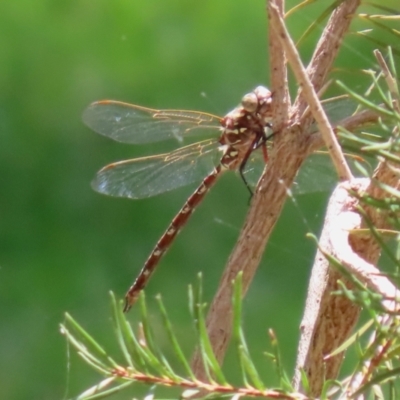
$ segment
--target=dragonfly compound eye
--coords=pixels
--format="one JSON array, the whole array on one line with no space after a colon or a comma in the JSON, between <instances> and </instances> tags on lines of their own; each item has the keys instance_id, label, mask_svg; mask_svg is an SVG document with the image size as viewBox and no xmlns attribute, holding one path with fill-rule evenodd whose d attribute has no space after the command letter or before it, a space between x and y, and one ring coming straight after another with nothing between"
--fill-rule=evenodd
<instances>
[{"instance_id":1,"label":"dragonfly compound eye","mask_svg":"<svg viewBox=\"0 0 400 400\"><path fill-rule=\"evenodd\" d=\"M253 92L243 96L241 103L242 106L247 112L252 113L256 111L258 107L258 100L257 95Z\"/></svg>"}]
</instances>

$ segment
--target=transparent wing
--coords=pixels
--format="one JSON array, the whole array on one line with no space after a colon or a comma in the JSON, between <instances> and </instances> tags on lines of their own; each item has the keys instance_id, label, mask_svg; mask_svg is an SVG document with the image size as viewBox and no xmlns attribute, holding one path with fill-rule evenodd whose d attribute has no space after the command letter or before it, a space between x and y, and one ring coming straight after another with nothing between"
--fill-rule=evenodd
<instances>
[{"instance_id":1,"label":"transparent wing","mask_svg":"<svg viewBox=\"0 0 400 400\"><path fill-rule=\"evenodd\" d=\"M331 161L328 154L324 152L319 152L309 156L305 161L300 170L293 185L292 189L295 194L302 194L314 192L323 192L331 190L337 184L338 180ZM350 116L356 111L357 103L347 98L336 98L323 102L323 105L328 117L332 124L338 123L343 119ZM246 166L244 173L246 179L251 187L256 185L265 165L261 152L258 150L253 152ZM355 170L354 163L358 161L364 162L358 156L350 155L346 157L351 168ZM317 129L316 124L311 127L312 130Z\"/></svg>"},{"instance_id":2,"label":"transparent wing","mask_svg":"<svg viewBox=\"0 0 400 400\"><path fill-rule=\"evenodd\" d=\"M243 173L246 181L250 187L255 188L266 164L265 163L263 155L261 148L252 152L245 166ZM271 143L267 141L267 148L271 147Z\"/></svg>"},{"instance_id":3,"label":"transparent wing","mask_svg":"<svg viewBox=\"0 0 400 400\"><path fill-rule=\"evenodd\" d=\"M322 100L322 105L328 117L329 121L333 124L337 124L342 120L352 115L356 110L358 106L356 102L352 100L345 96L338 96L340 97L333 98L323 101ZM317 129L317 125L314 123L311 128L313 132Z\"/></svg>"},{"instance_id":4,"label":"transparent wing","mask_svg":"<svg viewBox=\"0 0 400 400\"><path fill-rule=\"evenodd\" d=\"M220 124L221 118L210 114L195 111L175 110L158 110L152 109L117 101L106 100L93 103L83 112L83 122L91 129L100 134L120 142L135 144L148 143L166 140L167 139L175 138L181 141L184 137L191 136L199 136L211 134L220 128Z\"/></svg>"},{"instance_id":5,"label":"transparent wing","mask_svg":"<svg viewBox=\"0 0 400 400\"><path fill-rule=\"evenodd\" d=\"M317 192L324 192L331 191L338 183L338 177L335 171L328 153L324 152L319 152L311 155L306 159L299 172L296 178L292 188L291 188L294 194L303 194ZM345 155L346 159L354 175L357 176L357 168L356 163L364 163L367 161L356 155Z\"/></svg>"},{"instance_id":6,"label":"transparent wing","mask_svg":"<svg viewBox=\"0 0 400 400\"><path fill-rule=\"evenodd\" d=\"M317 152L308 157L303 164L299 172L291 189L295 195L319 192L325 192L329 191L338 183L338 179L329 156L327 152ZM246 166L244 173L245 179L251 187L255 187L260 177L265 166L261 151L257 151L253 152ZM357 176L357 171L356 162L366 162L361 157L354 155L345 155L351 169Z\"/></svg>"},{"instance_id":7,"label":"transparent wing","mask_svg":"<svg viewBox=\"0 0 400 400\"><path fill-rule=\"evenodd\" d=\"M306 159L297 176L292 189L295 194L301 194L313 192L321 192L331 190L338 182L338 178L328 154L324 152L318 152L311 155ZM354 114L358 107L357 103L345 96L331 99L322 102L325 111L329 119L332 124L337 124L346 118ZM348 163L350 167L356 175L356 162L366 162L362 158L355 155L345 155ZM317 129L316 123L311 129Z\"/></svg>"},{"instance_id":8,"label":"transparent wing","mask_svg":"<svg viewBox=\"0 0 400 400\"><path fill-rule=\"evenodd\" d=\"M206 140L187 146L183 147L169 153L123 161L118 162L108 165L99 171L92 183L92 187L98 192L112 196L125 197L136 199L149 197L184 186L196 181L200 181L210 173L219 161L219 143L215 140Z\"/></svg>"}]
</instances>

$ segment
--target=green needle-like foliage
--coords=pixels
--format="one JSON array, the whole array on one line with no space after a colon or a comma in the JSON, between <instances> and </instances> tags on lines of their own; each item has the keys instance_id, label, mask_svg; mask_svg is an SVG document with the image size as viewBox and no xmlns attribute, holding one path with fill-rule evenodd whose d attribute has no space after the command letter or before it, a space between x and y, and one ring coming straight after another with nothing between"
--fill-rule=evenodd
<instances>
[{"instance_id":1,"label":"green needle-like foliage","mask_svg":"<svg viewBox=\"0 0 400 400\"><path fill-rule=\"evenodd\" d=\"M201 392L207 397L214 396L222 397L240 395L295 399L303 395L286 393L272 389L267 389L260 376L250 354L241 324L241 273L233 283L234 322L235 344L239 360L238 367L242 372L243 387L234 386L227 381L218 362L212 350L210 341L207 334L204 313L205 306L202 302L201 274L196 288L189 287L190 306L194 325L197 335L197 344L209 375L208 380L204 382L197 379L186 356L182 350L178 339L173 330L173 324L169 318L165 307L159 295L157 300L166 335L170 343L173 354L179 364L184 370L184 375L178 373L173 365L172 360L168 360L158 347L148 316L145 298L143 292L140 299L141 317L139 324L139 335L135 333L122 310L121 303L116 301L115 296L111 293L114 332L125 363L118 364L100 345L90 334L71 317L67 314L65 323L61 325L61 330L69 342L88 365L92 367L104 377L99 383L80 394L76 399L95 399L107 397L137 382L154 386L181 387L185 395ZM286 375L279 360L279 373L287 391L292 390Z\"/></svg>"},{"instance_id":2,"label":"green needle-like foliage","mask_svg":"<svg viewBox=\"0 0 400 400\"><path fill-rule=\"evenodd\" d=\"M191 286L189 290L195 294L189 296L194 302L190 306L191 311L197 336L199 342L199 346L202 356L204 367L207 373L209 381L215 383L213 376L214 376L217 383L224 385L226 384L226 379L218 362L214 354L207 332L204 311L206 305L203 303L202 296L202 278L200 273L198 276L198 280L197 290L193 291Z\"/></svg>"}]
</instances>

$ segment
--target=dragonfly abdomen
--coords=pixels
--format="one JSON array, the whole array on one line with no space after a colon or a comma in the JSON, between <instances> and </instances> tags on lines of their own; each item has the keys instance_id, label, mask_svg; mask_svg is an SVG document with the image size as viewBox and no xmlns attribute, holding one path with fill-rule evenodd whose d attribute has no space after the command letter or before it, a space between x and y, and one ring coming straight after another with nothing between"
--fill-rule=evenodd
<instances>
[{"instance_id":1,"label":"dragonfly abdomen","mask_svg":"<svg viewBox=\"0 0 400 400\"><path fill-rule=\"evenodd\" d=\"M125 301L124 312L127 312L134 304L137 300L140 293L144 288L158 264L161 258L167 251L172 244L174 239L181 229L187 222L189 218L195 209L200 203L209 190L215 183L217 179L223 170L221 165L217 165L214 169L202 182L195 191L188 199L178 213L174 218L152 251L135 281L128 291L125 297Z\"/></svg>"}]
</instances>

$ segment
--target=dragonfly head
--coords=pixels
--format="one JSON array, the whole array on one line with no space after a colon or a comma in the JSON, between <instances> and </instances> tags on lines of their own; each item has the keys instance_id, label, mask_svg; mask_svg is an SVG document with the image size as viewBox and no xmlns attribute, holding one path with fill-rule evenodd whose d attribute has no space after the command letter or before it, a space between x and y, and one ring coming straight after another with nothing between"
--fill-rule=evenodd
<instances>
[{"instance_id":1,"label":"dragonfly head","mask_svg":"<svg viewBox=\"0 0 400 400\"><path fill-rule=\"evenodd\" d=\"M258 108L259 104L257 96L255 92L251 92L243 96L241 101L241 105L246 112L252 113L256 112L257 108Z\"/></svg>"},{"instance_id":2,"label":"dragonfly head","mask_svg":"<svg viewBox=\"0 0 400 400\"><path fill-rule=\"evenodd\" d=\"M257 86L253 92L257 98L258 107L257 112L266 124L270 124L272 117L272 92L267 88L263 86Z\"/></svg>"}]
</instances>

